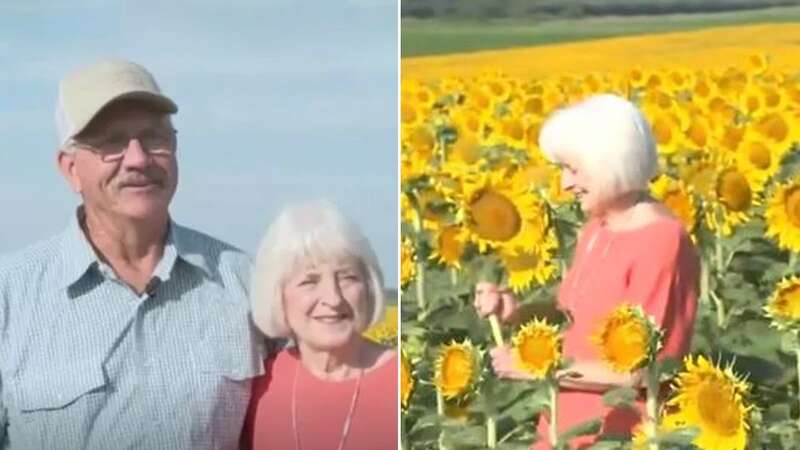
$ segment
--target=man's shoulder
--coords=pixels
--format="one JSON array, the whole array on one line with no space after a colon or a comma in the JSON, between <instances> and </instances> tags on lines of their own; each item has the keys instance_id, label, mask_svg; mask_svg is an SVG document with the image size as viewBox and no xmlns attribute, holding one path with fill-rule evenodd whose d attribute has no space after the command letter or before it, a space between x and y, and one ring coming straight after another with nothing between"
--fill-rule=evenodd
<instances>
[{"instance_id":1,"label":"man's shoulder","mask_svg":"<svg viewBox=\"0 0 800 450\"><path fill-rule=\"evenodd\" d=\"M241 249L229 243L198 230L178 224L174 224L176 233L176 238L180 240L179 246L180 252L186 255L195 255L206 260L207 264L218 269L230 269L236 271L243 271L248 272L251 262L250 257Z\"/></svg>"},{"instance_id":2,"label":"man's shoulder","mask_svg":"<svg viewBox=\"0 0 800 450\"><path fill-rule=\"evenodd\" d=\"M59 234L43 240L36 242L18 250L7 253L0 254L0 282L12 277L26 275L32 275L55 264L61 264L63 260L64 247L63 246L63 235Z\"/></svg>"}]
</instances>

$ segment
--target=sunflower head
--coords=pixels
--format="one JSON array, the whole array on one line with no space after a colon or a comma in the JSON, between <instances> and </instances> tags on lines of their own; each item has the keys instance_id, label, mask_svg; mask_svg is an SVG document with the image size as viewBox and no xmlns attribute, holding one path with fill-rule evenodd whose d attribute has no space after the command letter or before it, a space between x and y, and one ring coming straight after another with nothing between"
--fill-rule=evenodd
<instances>
[{"instance_id":1,"label":"sunflower head","mask_svg":"<svg viewBox=\"0 0 800 450\"><path fill-rule=\"evenodd\" d=\"M767 222L767 236L775 238L780 248L800 253L800 178L792 182L778 185L768 201L765 217Z\"/></svg>"},{"instance_id":2,"label":"sunflower head","mask_svg":"<svg viewBox=\"0 0 800 450\"><path fill-rule=\"evenodd\" d=\"M796 277L791 277L783 280L779 283L764 309L768 317L772 318L772 325L781 330L787 330L800 331L800 278Z\"/></svg>"},{"instance_id":3,"label":"sunflower head","mask_svg":"<svg viewBox=\"0 0 800 450\"><path fill-rule=\"evenodd\" d=\"M748 419L752 406L747 403L746 397L749 392L749 384L734 373L731 366L723 368L716 366L702 356L694 358L690 355L685 358L685 370L677 375L673 385L673 397L666 403L670 409L661 422L665 428L674 429L686 427L695 427L700 431L693 443L700 448L709 449L743 450L746 448L749 428Z\"/></svg>"},{"instance_id":4,"label":"sunflower head","mask_svg":"<svg viewBox=\"0 0 800 450\"><path fill-rule=\"evenodd\" d=\"M401 406L404 410L408 407L408 403L415 384L413 368L405 352L401 350L401 362L400 385L400 394Z\"/></svg>"},{"instance_id":5,"label":"sunflower head","mask_svg":"<svg viewBox=\"0 0 800 450\"><path fill-rule=\"evenodd\" d=\"M545 320L534 319L518 331L512 339L512 352L518 366L530 374L536 379L544 379L560 366L562 355L562 338L557 326L548 324Z\"/></svg>"},{"instance_id":6,"label":"sunflower head","mask_svg":"<svg viewBox=\"0 0 800 450\"><path fill-rule=\"evenodd\" d=\"M611 312L601 324L596 333L590 338L599 351L601 359L608 363L613 370L619 372L632 372L638 369L653 359L660 346L661 334L651 319L646 316L640 306L632 306L628 304L623 304Z\"/></svg>"},{"instance_id":7,"label":"sunflower head","mask_svg":"<svg viewBox=\"0 0 800 450\"><path fill-rule=\"evenodd\" d=\"M460 343L453 341L449 344L444 345L439 349L435 369L434 384L445 399L450 399L463 397L469 393L480 377L480 370L482 357L480 351L467 339Z\"/></svg>"}]
</instances>

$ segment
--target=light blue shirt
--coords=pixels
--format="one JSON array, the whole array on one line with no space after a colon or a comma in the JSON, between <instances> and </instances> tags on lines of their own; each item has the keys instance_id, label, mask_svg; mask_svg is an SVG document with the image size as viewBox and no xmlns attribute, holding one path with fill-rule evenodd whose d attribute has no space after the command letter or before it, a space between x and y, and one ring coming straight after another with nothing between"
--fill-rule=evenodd
<instances>
[{"instance_id":1,"label":"light blue shirt","mask_svg":"<svg viewBox=\"0 0 800 450\"><path fill-rule=\"evenodd\" d=\"M250 320L247 290L250 264L247 256L232 246L171 222L163 257L156 268L147 293L139 296L98 259L75 218L62 234L0 260L0 443L0 447L14 449L236 449L250 395L250 379L263 373L264 342Z\"/></svg>"}]
</instances>

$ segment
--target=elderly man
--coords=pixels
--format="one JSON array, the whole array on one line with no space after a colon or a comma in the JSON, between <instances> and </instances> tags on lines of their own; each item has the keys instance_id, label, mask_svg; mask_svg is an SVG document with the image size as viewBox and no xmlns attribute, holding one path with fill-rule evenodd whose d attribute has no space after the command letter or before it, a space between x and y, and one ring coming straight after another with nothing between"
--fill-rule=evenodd
<instances>
[{"instance_id":1,"label":"elderly man","mask_svg":"<svg viewBox=\"0 0 800 450\"><path fill-rule=\"evenodd\" d=\"M56 116L61 139L56 164L69 185L83 200L67 227L58 235L5 258L0 263L0 446L12 449L223 449L236 448L250 395L250 379L263 372L264 343L250 323L247 296L249 260L242 252L224 243L172 222L168 208L176 189L178 177L176 132L169 117L178 110L174 102L162 93L153 78L142 66L127 62L115 61L96 64L72 74L61 82Z\"/></svg>"}]
</instances>

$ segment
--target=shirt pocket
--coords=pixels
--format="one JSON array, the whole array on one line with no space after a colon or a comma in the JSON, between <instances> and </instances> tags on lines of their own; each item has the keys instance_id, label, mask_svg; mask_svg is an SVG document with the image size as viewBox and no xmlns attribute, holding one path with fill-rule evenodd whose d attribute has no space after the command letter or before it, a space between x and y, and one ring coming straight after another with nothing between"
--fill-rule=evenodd
<instances>
[{"instance_id":1,"label":"shirt pocket","mask_svg":"<svg viewBox=\"0 0 800 450\"><path fill-rule=\"evenodd\" d=\"M20 444L19 448L85 448L87 444L84 440L92 429L92 422L102 408L107 398L107 378L100 362L87 360L52 362L45 367L30 368L17 375L11 384L12 388L13 403L19 414L20 427L15 427L20 433L13 439Z\"/></svg>"}]
</instances>

